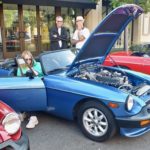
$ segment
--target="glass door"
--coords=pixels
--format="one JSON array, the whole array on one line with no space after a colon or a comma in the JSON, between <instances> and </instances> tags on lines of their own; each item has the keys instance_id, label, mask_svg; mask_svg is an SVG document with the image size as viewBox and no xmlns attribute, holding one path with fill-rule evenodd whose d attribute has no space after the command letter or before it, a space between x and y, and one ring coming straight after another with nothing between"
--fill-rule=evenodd
<instances>
[{"instance_id":1,"label":"glass door","mask_svg":"<svg viewBox=\"0 0 150 150\"><path fill-rule=\"evenodd\" d=\"M12 58L19 54L23 51L26 50L30 50L33 54L37 54L41 50L40 45L41 44L40 39L40 33L39 20L39 13L38 6L25 5L7 4L3 4L2 14L3 18L2 20L4 25L3 26L4 31L2 34L2 46L4 57L5 58ZM38 23L38 27L37 25ZM1 28L0 30L1 32ZM1 49L1 45L0 47Z\"/></svg>"},{"instance_id":2,"label":"glass door","mask_svg":"<svg viewBox=\"0 0 150 150\"><path fill-rule=\"evenodd\" d=\"M54 7L50 6L40 6L40 26L41 42L41 50L44 51L50 50L50 44L49 31L51 28L51 27L55 25L55 11Z\"/></svg>"},{"instance_id":3,"label":"glass door","mask_svg":"<svg viewBox=\"0 0 150 150\"><path fill-rule=\"evenodd\" d=\"M19 52L21 48L19 47L21 47L19 39L19 24L18 19L19 21L18 12L18 6L16 5L4 4L3 7L3 11L4 25L5 29L4 34L4 38L3 45L5 42L4 50L3 48L4 56L7 57L13 57Z\"/></svg>"},{"instance_id":4,"label":"glass door","mask_svg":"<svg viewBox=\"0 0 150 150\"><path fill-rule=\"evenodd\" d=\"M24 36L25 46L25 50L29 50L34 53L36 53L38 45L39 44L41 43L38 43L38 33L37 26L36 11L36 6L34 6L24 5L23 8L23 13L24 29Z\"/></svg>"}]
</instances>

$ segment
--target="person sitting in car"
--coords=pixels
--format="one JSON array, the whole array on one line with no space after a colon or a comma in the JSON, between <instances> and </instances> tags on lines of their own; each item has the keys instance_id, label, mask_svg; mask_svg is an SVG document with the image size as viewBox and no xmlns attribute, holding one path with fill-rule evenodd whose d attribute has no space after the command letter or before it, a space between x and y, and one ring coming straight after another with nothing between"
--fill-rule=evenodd
<instances>
[{"instance_id":1,"label":"person sitting in car","mask_svg":"<svg viewBox=\"0 0 150 150\"><path fill-rule=\"evenodd\" d=\"M23 52L21 56L23 59L25 63L20 63L20 65L18 61L20 60L17 60L19 66L17 70L17 76L25 76L27 71L30 70L33 72L34 76L42 77L43 75L42 69L40 63L35 61L35 60L32 55L30 51L27 50L23 51ZM33 128L38 124L38 120L36 116L35 115L31 115L33 116L30 116L28 124L27 123L26 128ZM26 115L26 113L19 113L19 116L22 121L23 121Z\"/></svg>"},{"instance_id":2,"label":"person sitting in car","mask_svg":"<svg viewBox=\"0 0 150 150\"><path fill-rule=\"evenodd\" d=\"M33 57L33 56L30 51L26 50L24 51L23 52L21 56L23 58L25 62L25 64L20 64L17 70L17 76L25 76L27 71L30 70L32 71L35 76L41 77L43 76L42 67L41 69L41 65L38 61L37 63L34 58Z\"/></svg>"}]
</instances>

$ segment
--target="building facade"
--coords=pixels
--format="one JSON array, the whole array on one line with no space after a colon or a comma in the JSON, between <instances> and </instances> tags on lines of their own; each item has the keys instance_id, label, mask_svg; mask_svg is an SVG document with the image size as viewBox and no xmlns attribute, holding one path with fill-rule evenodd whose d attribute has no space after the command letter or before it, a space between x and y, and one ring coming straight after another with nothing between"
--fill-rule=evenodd
<instances>
[{"instance_id":1,"label":"building facade","mask_svg":"<svg viewBox=\"0 0 150 150\"><path fill-rule=\"evenodd\" d=\"M43 51L46 51L50 49L49 29L55 24L55 17L59 15L63 16L64 20L64 26L68 28L68 31L71 38L75 27L75 19L77 15L81 15L85 17L85 25L92 31L102 19L110 11L104 2L107 1L100 0L96 3L91 0L33 0L0 0L0 59L7 58L15 57L19 53L26 49L32 51L33 55L37 55ZM128 48L133 44L150 43L150 13L146 13L148 14L144 14L128 26L128 35L126 35L128 40ZM115 45L115 48L123 49L125 44L125 36L124 31Z\"/></svg>"},{"instance_id":2,"label":"building facade","mask_svg":"<svg viewBox=\"0 0 150 150\"><path fill-rule=\"evenodd\" d=\"M133 37L134 37L133 40L133 44L148 43L150 43L150 12L149 12L145 14L142 14L139 18L139 19L134 22Z\"/></svg>"},{"instance_id":3,"label":"building facade","mask_svg":"<svg viewBox=\"0 0 150 150\"><path fill-rule=\"evenodd\" d=\"M63 0L36 0L32 1L26 0L0 0L0 49L1 57L0 59L4 58L8 58L16 56L17 54L26 49L30 50L35 55L39 54L40 52L49 50L50 47L49 30L55 23L55 17L59 15L63 16L64 20L64 26L68 28L69 35L72 35L75 27L75 16L80 15L86 16L90 10L96 8L96 3L91 0Z\"/></svg>"}]
</instances>

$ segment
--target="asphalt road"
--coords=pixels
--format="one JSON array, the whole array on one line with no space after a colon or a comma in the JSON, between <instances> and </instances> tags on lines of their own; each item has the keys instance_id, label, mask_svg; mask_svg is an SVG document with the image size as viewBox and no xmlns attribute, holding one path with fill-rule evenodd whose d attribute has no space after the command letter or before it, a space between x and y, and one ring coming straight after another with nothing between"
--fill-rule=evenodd
<instances>
[{"instance_id":1,"label":"asphalt road","mask_svg":"<svg viewBox=\"0 0 150 150\"><path fill-rule=\"evenodd\" d=\"M23 127L29 137L31 150L150 150L150 132L142 136L135 138L126 138L119 135L117 135L108 141L103 143L95 142L91 141L91 140L86 138L80 131L78 127L75 122L69 121L43 113L39 113L37 114L39 121L39 125L37 126L33 129L25 129L25 126L27 122L27 120L26 119L23 123Z\"/></svg>"}]
</instances>

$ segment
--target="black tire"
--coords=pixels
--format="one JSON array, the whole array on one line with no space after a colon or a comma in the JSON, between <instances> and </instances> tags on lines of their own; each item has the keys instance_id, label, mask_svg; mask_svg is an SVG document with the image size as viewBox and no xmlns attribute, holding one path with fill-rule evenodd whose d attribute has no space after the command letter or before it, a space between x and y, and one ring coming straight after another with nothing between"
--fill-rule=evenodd
<instances>
[{"instance_id":1,"label":"black tire","mask_svg":"<svg viewBox=\"0 0 150 150\"><path fill-rule=\"evenodd\" d=\"M104 106L100 103L98 102L91 101L84 103L80 108L78 112L78 123L81 130L85 136L95 141L96 141L100 142L105 141L112 137L116 133L117 129L117 127L113 116L111 112ZM93 109L93 113L97 112L98 113L98 117L95 117L96 119L93 117L92 121L89 121L90 122L90 126L87 122L89 122L82 119L86 117L89 119L91 119L89 114L87 113L91 111L91 114ZM96 129L98 131L97 133L103 135L96 135L96 133L91 133L93 132L91 131ZM104 118L100 119L100 115L102 117ZM100 130L102 126L102 133ZM91 129L88 129L88 125L89 127ZM105 122L106 126L104 124ZM99 118L99 121L96 120L98 120ZM103 123L102 125L100 124ZM91 126L93 127L90 127ZM89 116L89 118L88 117Z\"/></svg>"}]
</instances>

